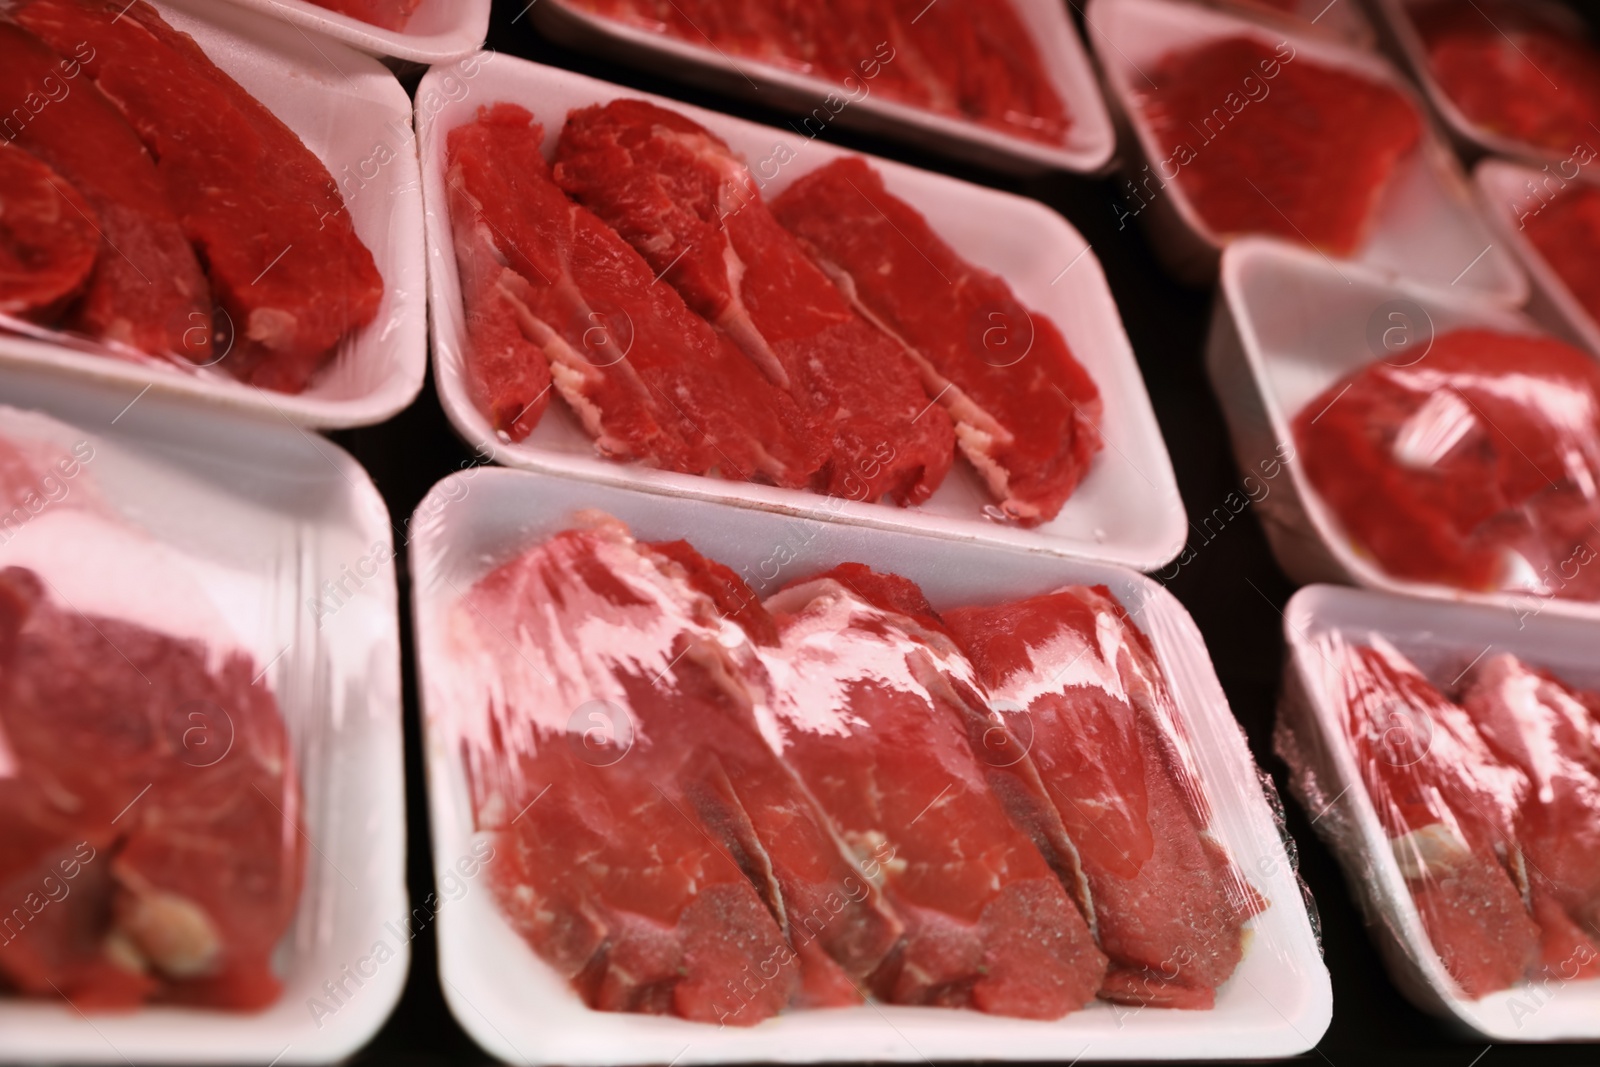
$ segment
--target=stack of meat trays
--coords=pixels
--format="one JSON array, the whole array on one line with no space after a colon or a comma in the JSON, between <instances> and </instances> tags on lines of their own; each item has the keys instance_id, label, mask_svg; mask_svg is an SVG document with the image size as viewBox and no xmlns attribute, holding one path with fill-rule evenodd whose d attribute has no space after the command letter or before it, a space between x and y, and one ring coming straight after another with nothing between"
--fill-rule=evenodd
<instances>
[{"instance_id":1,"label":"stack of meat trays","mask_svg":"<svg viewBox=\"0 0 1600 1067\"><path fill-rule=\"evenodd\" d=\"M1492 1042L1600 1039L1600 715L1600 678L1594 658L1600 631L1595 620L1528 616L1488 606L1449 605L1369 591L1311 585L1291 600L1284 620L1288 659L1276 747L1291 767L1292 786L1338 859L1399 985L1416 1004Z\"/></svg>"},{"instance_id":2,"label":"stack of meat trays","mask_svg":"<svg viewBox=\"0 0 1600 1067\"><path fill-rule=\"evenodd\" d=\"M1314 1047L1331 1018L1331 987L1283 835L1191 618L1158 584L1119 567L1003 547L940 543L916 533L783 516L721 502L484 466L446 478L410 520L415 615L436 876L450 903L440 915L440 977L455 1017L488 1051L509 1062L536 1064L1255 1058L1291 1056Z\"/></svg>"},{"instance_id":3,"label":"stack of meat trays","mask_svg":"<svg viewBox=\"0 0 1600 1067\"><path fill-rule=\"evenodd\" d=\"M403 763L394 549L385 506L360 466L339 448L280 423L256 423L153 392L130 406L126 388L13 368L0 370L0 389L10 405L0 409L0 980L0 1061L333 1063L367 1043L389 1015L405 983L412 927L404 876Z\"/></svg>"}]
</instances>

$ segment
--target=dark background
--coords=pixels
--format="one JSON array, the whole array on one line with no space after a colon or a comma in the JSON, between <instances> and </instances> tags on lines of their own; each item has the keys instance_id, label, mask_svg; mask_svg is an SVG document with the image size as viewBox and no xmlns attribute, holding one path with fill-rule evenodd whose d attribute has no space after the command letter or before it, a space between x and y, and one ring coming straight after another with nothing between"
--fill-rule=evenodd
<instances>
[{"instance_id":1,"label":"dark background","mask_svg":"<svg viewBox=\"0 0 1600 1067\"><path fill-rule=\"evenodd\" d=\"M1203 352L1212 304L1212 293L1182 287L1165 276L1138 226L1118 227L1121 181L1056 174L1019 180L929 155L883 139L858 135L829 124L821 139L1038 199L1066 217L1093 246L1113 290L1169 449L1189 515L1207 515L1233 492L1244 493L1222 418L1203 369ZM1315 896L1336 1003L1331 1027L1317 1049L1298 1059L1334 1067L1410 1064L1445 1067L1600 1065L1600 1047L1494 1045L1461 1035L1407 1003L1387 975L1346 890L1340 870L1292 799L1286 802L1288 830L1298 844L1302 875ZM1281 609L1295 588L1276 567L1258 523L1246 513L1209 539L1190 527L1195 557L1168 584L1203 632L1222 684L1260 765L1270 771L1286 799L1284 767L1270 749L1283 650ZM446 421L429 378L422 396L406 412L381 426L331 435L365 464L398 522L404 521L435 482L475 458ZM411 974L399 1007L374 1042L355 1059L362 1064L471 1064L492 1062L459 1028L445 1005L438 980L434 932L431 924L413 941ZM696 89L556 46L536 33L521 0L496 0L488 48L780 127L788 114ZM401 558L400 580L408 793L409 887L414 902L434 891L413 661L408 567ZM412 89L419 71L403 76Z\"/></svg>"}]
</instances>

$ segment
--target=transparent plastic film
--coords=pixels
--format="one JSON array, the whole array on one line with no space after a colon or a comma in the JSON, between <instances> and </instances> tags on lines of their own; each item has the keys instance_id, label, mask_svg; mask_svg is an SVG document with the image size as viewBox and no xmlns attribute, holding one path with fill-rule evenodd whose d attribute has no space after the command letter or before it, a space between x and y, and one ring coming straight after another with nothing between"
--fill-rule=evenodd
<instances>
[{"instance_id":1,"label":"transparent plastic film","mask_svg":"<svg viewBox=\"0 0 1600 1067\"><path fill-rule=\"evenodd\" d=\"M460 765L474 832L488 845L495 902L512 929L593 1009L669 1015L722 1026L748 1026L774 1015L864 1002L960 1008L1001 1016L1056 1020L1104 1000L1124 1009L1210 1009L1249 952L1278 952L1252 939L1252 925L1272 904L1231 857L1182 712L1152 642L1106 586L1070 586L993 605L936 608L912 579L844 560L799 569L760 597L738 572L682 541L650 542L603 513L568 514L564 527L515 538L489 558L503 561L466 584L447 578L451 596L432 623L430 726Z\"/></svg>"},{"instance_id":2,"label":"transparent plastic film","mask_svg":"<svg viewBox=\"0 0 1600 1067\"><path fill-rule=\"evenodd\" d=\"M1554 339L1459 328L1427 336L1425 348L1366 365L1330 385L1295 414L1294 440L1309 483L1336 517L1356 549L1397 579L1481 593L1521 594L1590 602L1600 599L1600 367L1591 356Z\"/></svg>"},{"instance_id":3,"label":"transparent plastic film","mask_svg":"<svg viewBox=\"0 0 1600 1067\"><path fill-rule=\"evenodd\" d=\"M1570 669L1546 667L1533 640L1485 643L1469 622L1456 633L1396 635L1354 625L1355 613L1335 603L1333 622L1315 622L1296 644L1279 727L1278 750L1291 767L1291 784L1322 837L1335 849L1370 920L1405 958L1396 975L1409 990L1427 989L1483 1032L1529 1037L1550 1036L1536 1026L1582 1026L1581 1014L1600 969L1600 693L1570 681ZM1539 1013L1553 1001L1564 1005L1540 1020ZM1389 886L1403 886L1403 899L1390 896Z\"/></svg>"},{"instance_id":4,"label":"transparent plastic film","mask_svg":"<svg viewBox=\"0 0 1600 1067\"><path fill-rule=\"evenodd\" d=\"M219 605L220 576L130 522L98 477L115 446L58 422L0 410L0 987L10 996L68 1002L86 1014L158 1003L243 1011L263 1010L284 991L278 955L298 908L307 856L300 774L287 724L261 660L227 615L265 613L267 606Z\"/></svg>"}]
</instances>

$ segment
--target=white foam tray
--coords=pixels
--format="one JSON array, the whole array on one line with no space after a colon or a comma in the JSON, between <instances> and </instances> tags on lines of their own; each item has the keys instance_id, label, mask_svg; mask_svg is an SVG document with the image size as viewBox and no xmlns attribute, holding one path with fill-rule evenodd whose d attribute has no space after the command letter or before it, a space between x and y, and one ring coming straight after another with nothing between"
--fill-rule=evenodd
<instances>
[{"instance_id":1,"label":"white foam tray","mask_svg":"<svg viewBox=\"0 0 1600 1067\"><path fill-rule=\"evenodd\" d=\"M839 109L832 121L851 128L892 137L924 149L1001 170L1027 172L1055 168L1084 173L1102 173L1111 163L1117 140L1091 64L1066 7L1058 0L1010 0L1034 41L1046 73L1074 121L1063 145L1053 146L1006 133L992 127L891 100L874 92ZM828 98L841 99L839 84L746 56L735 57L708 43L692 42L592 14L562 0L539 0L529 15L542 32L564 45L626 61L653 72L723 92L760 105L809 114Z\"/></svg>"},{"instance_id":2,"label":"white foam tray","mask_svg":"<svg viewBox=\"0 0 1600 1067\"><path fill-rule=\"evenodd\" d=\"M1241 468L1254 469L1293 444L1292 422L1299 412L1338 380L1381 357L1368 346L1369 322L1393 309L1407 318L1398 325L1415 329L1419 338L1473 326L1524 335L1543 332L1528 316L1463 293L1405 284L1346 265L1336 272L1314 252L1278 241L1255 238L1234 243L1223 256L1221 283L1208 343L1207 362ZM1257 505L1276 559L1295 582L1333 581L1428 598L1511 607L1524 611L1600 618L1600 605L1507 592L1482 593L1393 578L1353 546L1336 517L1310 485L1297 458L1283 463L1288 477ZM1419 358L1415 348L1391 358L1402 367ZM1414 310L1386 307L1399 300L1422 313L1418 322Z\"/></svg>"},{"instance_id":3,"label":"white foam tray","mask_svg":"<svg viewBox=\"0 0 1600 1067\"><path fill-rule=\"evenodd\" d=\"M943 537L1109 560L1144 570L1158 569L1178 553L1187 528L1171 465L1128 339L1098 261L1081 235L1056 213L1032 201L873 158L890 191L917 207L959 254L1005 278L1025 305L1051 318L1100 389L1105 408L1100 427L1108 443L1057 519L1031 530L985 518L984 509L994 503L978 477L959 457L942 487L930 500L915 508L847 501L806 492L673 473L603 460L560 399L553 399L537 430L521 443L506 443L491 428L472 400L463 370L464 320L444 182L447 132L472 118L481 104L508 100L529 108L546 126L546 151L552 152L569 109L625 97L649 99L696 119L758 165L785 146L796 154L763 191L769 199L801 175L847 154L832 146L548 67L498 56L485 66L470 95L431 114L419 109L418 128L424 166L435 377L442 403L457 431L482 455L509 465L646 488L662 494L724 500L771 511L939 534ZM435 90L435 71L419 87L419 99Z\"/></svg>"},{"instance_id":4,"label":"white foam tray","mask_svg":"<svg viewBox=\"0 0 1600 1067\"><path fill-rule=\"evenodd\" d=\"M1357 0L1297 0L1293 12L1283 12L1267 5L1249 0L1209 0L1215 6L1224 7L1238 14L1272 26L1283 26L1303 32L1323 32L1357 47L1372 48L1376 42L1376 32L1364 9Z\"/></svg>"},{"instance_id":5,"label":"white foam tray","mask_svg":"<svg viewBox=\"0 0 1600 1067\"><path fill-rule=\"evenodd\" d=\"M271 16L300 30L308 30L370 55L426 64L440 64L457 60L481 48L487 34L492 0L422 0L403 30L391 31L303 0L229 0L239 6Z\"/></svg>"},{"instance_id":6,"label":"white foam tray","mask_svg":"<svg viewBox=\"0 0 1600 1067\"><path fill-rule=\"evenodd\" d=\"M287 124L325 165L344 191L356 232L371 251L386 286L375 320L343 341L335 360L299 396L276 393L239 383L218 367L195 371L153 361L134 361L82 351L88 343L65 345L0 332L0 363L65 367L85 379L191 398L217 408L262 413L300 425L331 428L375 424L404 409L419 392L426 366L426 301L422 206L411 121L412 103L393 75L377 61L329 40L317 40L279 19L208 0L155 0L155 6L173 26L191 35L213 61Z\"/></svg>"},{"instance_id":7,"label":"white foam tray","mask_svg":"<svg viewBox=\"0 0 1600 1067\"><path fill-rule=\"evenodd\" d=\"M1526 212L1538 210L1542 200L1530 190L1530 183L1546 196L1561 187L1560 173L1553 177L1550 172L1498 159L1484 159L1474 168L1473 177L1484 212L1507 246L1514 250L1534 282L1526 311L1543 326L1600 356L1600 322L1585 308L1528 237L1521 219ZM1600 156L1585 167L1578 168L1575 178L1600 183ZM1568 166L1561 173L1575 170ZM1596 149L1600 152L1600 134Z\"/></svg>"},{"instance_id":8,"label":"white foam tray","mask_svg":"<svg viewBox=\"0 0 1600 1067\"><path fill-rule=\"evenodd\" d=\"M1521 619L1516 612L1485 606L1447 606L1414 598L1328 586L1313 586L1299 591L1287 605L1284 630L1288 663L1279 724L1290 730L1321 795L1335 798L1323 812L1308 813L1332 824L1333 846L1395 980L1409 999L1428 1012L1451 1019L1493 1042L1600 1039L1600 980L1519 986L1475 1000L1463 999L1432 947L1344 734L1341 708L1316 683L1322 666L1314 641L1335 632L1361 643L1374 633L1388 640L1427 674L1450 680L1480 655L1508 653L1551 670L1571 684L1600 689L1594 650L1600 646L1600 623L1556 617Z\"/></svg>"},{"instance_id":9,"label":"white foam tray","mask_svg":"<svg viewBox=\"0 0 1600 1067\"><path fill-rule=\"evenodd\" d=\"M405 882L405 820L397 597L390 521L382 500L360 466L337 446L280 422L238 420L152 391L130 407L126 388L0 367L1 435L44 439L63 448L88 440L95 451L59 502L30 519L0 550L0 566L52 556L63 560L51 580L81 610L215 620L204 637L248 649L280 703L302 779L306 849L304 888L292 926L278 949L285 992L273 1006L257 1015L164 1006L123 1013L79 1013L62 1001L0 997L0 1062L313 1064L340 1061L371 1039L391 1012L406 981L410 946L388 924L403 931L409 908ZM155 543L125 556L74 556L75 541L63 535L65 514L93 496ZM318 619L310 607L329 581L345 581L344 603ZM343 982L351 995L331 1003L323 987L324 981ZM380 964L371 956L381 940L394 955ZM311 997L336 1009L314 1013Z\"/></svg>"},{"instance_id":10,"label":"white foam tray","mask_svg":"<svg viewBox=\"0 0 1600 1067\"><path fill-rule=\"evenodd\" d=\"M1515 307L1527 298L1527 280L1478 213L1472 190L1453 154L1429 124L1424 106L1399 72L1386 60L1318 33L1268 27L1237 15L1175 0L1089 0L1086 15L1091 41L1103 68L1113 111L1131 128L1140 151L1129 155L1125 170L1132 181L1156 175L1164 155L1136 99L1151 86L1146 76L1169 54L1222 38L1246 35L1273 48L1286 40L1306 62L1343 70L1392 87L1411 100L1423 125L1420 143L1397 166L1374 209L1368 237L1352 259L1384 273L1444 288L1453 285ZM1216 276L1222 247L1240 238L1215 234L1202 219L1187 196L1181 172L1137 214L1167 266L1186 282L1209 285Z\"/></svg>"},{"instance_id":11,"label":"white foam tray","mask_svg":"<svg viewBox=\"0 0 1600 1067\"><path fill-rule=\"evenodd\" d=\"M937 608L1035 595L1069 584L1106 584L1152 639L1193 745L1202 782L1216 813L1211 829L1271 906L1256 918L1246 957L1209 1012L1117 1008L1101 1002L1057 1022L1026 1021L955 1010L874 1005L783 1014L752 1028L719 1028L672 1018L594 1012L510 929L487 890L475 888L439 918L440 975L451 1011L477 1042L506 1062L573 1067L674 1063L803 1062L1036 1061L1265 1058L1291 1055L1313 1048L1331 1020L1331 987L1301 896L1240 730L1227 705L1199 632L1179 602L1153 581L1122 568L1007 548L946 544L914 534L789 518L706 500L658 497L628 489L486 466L451 475L425 497L411 523L413 594L435 861L440 876L473 847L473 819L462 766L439 721L453 712L445 696L444 625L454 605L490 569L570 525L575 511L597 507L625 521L642 539L687 539L711 558L755 575L776 574L755 589L763 597L787 582L851 560L917 580Z\"/></svg>"},{"instance_id":12,"label":"white foam tray","mask_svg":"<svg viewBox=\"0 0 1600 1067\"><path fill-rule=\"evenodd\" d=\"M1457 107L1433 76L1426 48L1409 14L1417 0L1369 0L1381 15L1384 45L1407 65L1434 112L1443 121L1453 140L1468 158L1486 153L1493 153L1543 162L1563 159L1569 154L1514 139L1477 125ZM1583 32L1583 22L1575 13L1559 4L1540 0L1518 0L1523 5L1541 7L1570 24L1575 32Z\"/></svg>"}]
</instances>

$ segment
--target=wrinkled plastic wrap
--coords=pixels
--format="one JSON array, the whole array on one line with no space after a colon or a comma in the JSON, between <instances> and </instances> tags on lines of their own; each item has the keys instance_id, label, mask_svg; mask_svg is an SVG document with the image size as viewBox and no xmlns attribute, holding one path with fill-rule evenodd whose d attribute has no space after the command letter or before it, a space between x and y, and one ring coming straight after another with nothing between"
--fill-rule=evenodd
<instances>
[{"instance_id":1,"label":"wrinkled plastic wrap","mask_svg":"<svg viewBox=\"0 0 1600 1067\"><path fill-rule=\"evenodd\" d=\"M48 268L64 295L34 294L24 301L0 300L0 359L64 367L82 375L157 388L319 427L377 423L406 405L420 386L425 364L425 266L410 101L390 73L373 60L328 42L319 44L269 15L179 1L130 8L39 2L11 4L10 15L29 29L0 25L0 51L6 58L0 92L12 144L51 167L50 183L78 209L60 214L59 229L87 224L97 256L86 273L62 256ZM188 84L193 110L164 113L150 101L178 96L173 84ZM327 173L319 176L293 159L284 139L298 139ZM251 179L265 158L288 168L271 183ZM220 143L232 146L219 156L179 148ZM17 207L7 160L8 227ZM126 46L141 58L131 72L117 54Z\"/></svg>"},{"instance_id":2,"label":"wrinkled plastic wrap","mask_svg":"<svg viewBox=\"0 0 1600 1067\"><path fill-rule=\"evenodd\" d=\"M385 921L404 922L403 823L371 815L402 804L397 631L390 545L381 503L349 458L287 426L246 427L224 438L226 419L151 395L140 398L6 372L0 379L7 396L47 404L74 422L0 408L0 1035L5 1057L91 1059L108 1054L161 1061L187 1056L265 1062L293 1041L307 1060L336 1060L372 1034L404 982L405 939L389 933L377 967L373 955Z\"/></svg>"},{"instance_id":3,"label":"wrinkled plastic wrap","mask_svg":"<svg viewBox=\"0 0 1600 1067\"><path fill-rule=\"evenodd\" d=\"M470 819L470 847L493 850L488 877L498 921L516 931L549 976L526 991L570 1027L596 1011L676 1016L731 1031L770 1019L826 1033L838 1007L874 1016L895 1006L969 1009L954 1018L1023 1017L1092 1028L1164 1009L1202 1030L1257 997L1243 971L1280 957L1285 945L1266 929L1302 904L1286 859L1265 864L1224 827L1240 813L1204 764L1213 729L1184 706L1147 626L1116 572L1012 592L938 589L936 601L876 551L840 556L834 546L774 575L722 533L660 542L660 517L636 533L605 513L547 509L538 530L502 536L491 554L467 548L462 509L494 508L496 494L547 480L482 472L442 487L434 521L452 533L447 564L430 530L420 557L419 608L430 735L461 783L456 818ZM1282 849L1252 772L1241 778L1265 833L1252 846ZM635 522L654 502L610 492ZM609 1055L643 1059L648 1047L630 1043ZM913 557L932 543L894 538ZM771 518L718 509L771 528ZM1223 744L1243 746L1230 720ZM726 565L696 549L727 550Z\"/></svg>"},{"instance_id":4,"label":"wrinkled plastic wrap","mask_svg":"<svg viewBox=\"0 0 1600 1067\"><path fill-rule=\"evenodd\" d=\"M1590 355L1553 339L1476 330L1452 330L1427 339L1427 347L1413 356L1372 362L1333 384L1295 414L1295 443L1307 477L1358 548L1396 578L1482 592L1514 592L1587 601L1600 600L1600 367Z\"/></svg>"},{"instance_id":5,"label":"wrinkled plastic wrap","mask_svg":"<svg viewBox=\"0 0 1600 1067\"><path fill-rule=\"evenodd\" d=\"M1572 631L1542 651L1535 636L1515 630L1515 615L1480 608L1435 629L1382 614L1393 598L1314 586L1298 595L1289 612L1291 653L1277 740L1295 792L1320 834L1340 857L1352 886L1386 946L1399 983L1427 1006L1452 1012L1487 1034L1530 1038L1594 1034L1593 1008L1600 975L1600 692L1588 662L1575 669L1566 654L1594 636L1592 623L1547 620ZM1562 1005L1541 1019L1546 1004ZM1415 617L1417 604L1400 609Z\"/></svg>"}]
</instances>

